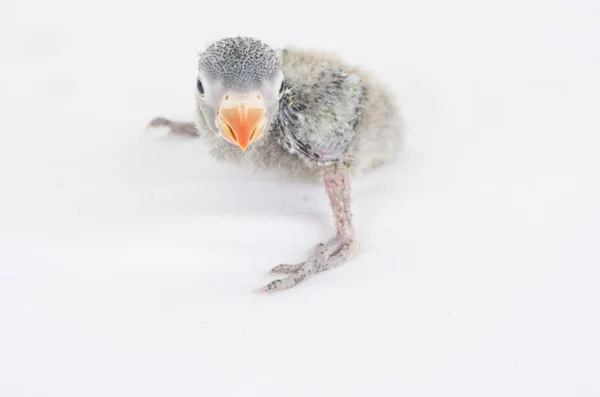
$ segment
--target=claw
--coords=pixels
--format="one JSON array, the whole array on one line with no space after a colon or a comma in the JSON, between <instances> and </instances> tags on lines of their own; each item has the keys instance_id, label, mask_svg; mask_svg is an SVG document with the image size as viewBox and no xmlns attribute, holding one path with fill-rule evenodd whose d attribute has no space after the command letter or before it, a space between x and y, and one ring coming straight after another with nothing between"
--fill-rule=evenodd
<instances>
[{"instance_id":1,"label":"claw","mask_svg":"<svg viewBox=\"0 0 600 397\"><path fill-rule=\"evenodd\" d=\"M293 287L301 282L306 278L308 274L298 272L283 279L274 280L259 290L259 291L264 292L274 292L286 289Z\"/></svg>"}]
</instances>

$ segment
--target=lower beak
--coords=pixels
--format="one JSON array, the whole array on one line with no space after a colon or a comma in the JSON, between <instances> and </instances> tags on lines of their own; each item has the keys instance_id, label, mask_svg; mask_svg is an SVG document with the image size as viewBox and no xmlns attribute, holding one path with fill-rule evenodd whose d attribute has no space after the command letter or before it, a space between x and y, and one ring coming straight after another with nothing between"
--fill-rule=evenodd
<instances>
[{"instance_id":1,"label":"lower beak","mask_svg":"<svg viewBox=\"0 0 600 397\"><path fill-rule=\"evenodd\" d=\"M224 134L226 139L239 146L242 150L246 150L249 144L258 138L264 127L266 116L266 110L263 105L242 103L233 105L228 103L227 106L221 106L218 117Z\"/></svg>"}]
</instances>

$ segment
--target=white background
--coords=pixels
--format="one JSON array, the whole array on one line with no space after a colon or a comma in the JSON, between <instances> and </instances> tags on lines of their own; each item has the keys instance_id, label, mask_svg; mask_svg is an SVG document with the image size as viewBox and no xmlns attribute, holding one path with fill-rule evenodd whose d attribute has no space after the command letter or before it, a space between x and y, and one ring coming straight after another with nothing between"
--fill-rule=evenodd
<instances>
[{"instance_id":1,"label":"white background","mask_svg":"<svg viewBox=\"0 0 600 397\"><path fill-rule=\"evenodd\" d=\"M0 6L0 396L474 396L600 396L599 248L600 6L597 1L435 1L389 2L261 1L31 1L3 0ZM315 276L296 288L273 296L252 293L271 279L266 271L279 263L302 261L311 245L328 238L334 230L323 187L282 181L213 162L200 141L166 138L163 131L144 131L146 122L157 115L184 120L193 119L196 52L216 38L234 34L257 36L272 44L332 50L378 74L397 94L410 128L407 148L399 162L354 182L353 209L362 255L341 268Z\"/></svg>"}]
</instances>

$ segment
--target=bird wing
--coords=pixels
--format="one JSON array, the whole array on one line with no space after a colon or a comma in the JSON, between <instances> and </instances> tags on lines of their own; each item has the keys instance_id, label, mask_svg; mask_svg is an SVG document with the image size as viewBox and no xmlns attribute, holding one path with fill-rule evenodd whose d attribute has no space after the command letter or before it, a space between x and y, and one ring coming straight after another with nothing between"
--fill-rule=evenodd
<instances>
[{"instance_id":1,"label":"bird wing","mask_svg":"<svg viewBox=\"0 0 600 397\"><path fill-rule=\"evenodd\" d=\"M280 106L276 127L280 143L291 152L294 152L309 160L321 165L326 165L336 162L346 153L355 135L355 128L360 119L365 92L359 77L351 73L347 73L340 67L320 63L302 73L287 73L286 78L286 90L280 101Z\"/></svg>"}]
</instances>

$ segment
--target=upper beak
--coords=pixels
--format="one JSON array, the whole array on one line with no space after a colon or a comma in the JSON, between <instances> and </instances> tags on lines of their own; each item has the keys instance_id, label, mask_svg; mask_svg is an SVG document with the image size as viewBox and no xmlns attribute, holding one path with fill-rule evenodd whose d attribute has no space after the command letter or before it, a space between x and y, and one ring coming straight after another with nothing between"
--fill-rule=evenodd
<instances>
[{"instance_id":1,"label":"upper beak","mask_svg":"<svg viewBox=\"0 0 600 397\"><path fill-rule=\"evenodd\" d=\"M260 95L256 93L244 94L230 94L225 96L220 105L218 117L224 137L229 141L239 146L242 150L246 150L249 144L258 138L264 127L266 116L266 109Z\"/></svg>"}]
</instances>

